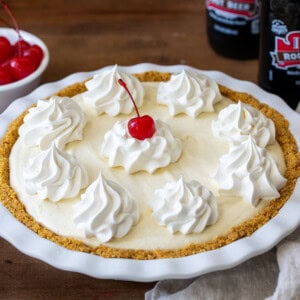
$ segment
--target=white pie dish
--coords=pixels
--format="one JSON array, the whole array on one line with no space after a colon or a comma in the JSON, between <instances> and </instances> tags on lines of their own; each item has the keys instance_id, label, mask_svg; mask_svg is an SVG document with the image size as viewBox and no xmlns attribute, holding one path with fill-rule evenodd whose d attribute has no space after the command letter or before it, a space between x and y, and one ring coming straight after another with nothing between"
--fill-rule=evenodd
<instances>
[{"instance_id":1,"label":"white pie dish","mask_svg":"<svg viewBox=\"0 0 300 300\"><path fill-rule=\"evenodd\" d=\"M58 268L83 273L94 277L140 281L151 281L169 278L187 278L213 271L232 267L252 257L268 250L296 228L300 222L300 217L297 213L297 207L300 201L300 184L298 180L294 193L284 207L280 210L279 214L251 236L237 241L220 249L189 256L184 258L151 260L147 261L126 259L107 259L89 254L68 250L40 237L19 222L1 205L0 210L0 235L11 243L22 252L42 260ZM300 119L299 115L291 110L280 98L265 92L252 83L237 80L219 72L211 71L202 71L220 83L235 90L246 92L267 103L282 113L290 122L290 129L300 147L300 135L297 131L297 125ZM98 72L77 73L69 76L59 81L41 86L29 95L14 102L8 108L0 117L0 137L4 134L8 124L31 104L40 98L44 98L64 87L73 83L82 81ZM155 70L165 72L179 72L188 66L160 66L149 64L142 64L128 67L120 67L124 72L137 73L147 70Z\"/></svg>"}]
</instances>

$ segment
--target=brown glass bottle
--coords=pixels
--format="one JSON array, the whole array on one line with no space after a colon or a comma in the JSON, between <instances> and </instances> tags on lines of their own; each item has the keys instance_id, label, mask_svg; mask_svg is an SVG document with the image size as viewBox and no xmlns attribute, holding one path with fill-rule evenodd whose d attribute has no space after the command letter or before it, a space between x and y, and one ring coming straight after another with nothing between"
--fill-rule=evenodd
<instances>
[{"instance_id":1,"label":"brown glass bottle","mask_svg":"<svg viewBox=\"0 0 300 300\"><path fill-rule=\"evenodd\" d=\"M209 42L211 46L218 54L235 59L252 59L258 57L259 39L259 5L257 0L237 0L233 1L227 0L206 0L207 24L207 33Z\"/></svg>"},{"instance_id":2,"label":"brown glass bottle","mask_svg":"<svg viewBox=\"0 0 300 300\"><path fill-rule=\"evenodd\" d=\"M261 10L260 44L259 63L259 85L266 90L276 94L283 98L290 107L294 109L297 107L300 101L300 0L268 0L262 1Z\"/></svg>"}]
</instances>

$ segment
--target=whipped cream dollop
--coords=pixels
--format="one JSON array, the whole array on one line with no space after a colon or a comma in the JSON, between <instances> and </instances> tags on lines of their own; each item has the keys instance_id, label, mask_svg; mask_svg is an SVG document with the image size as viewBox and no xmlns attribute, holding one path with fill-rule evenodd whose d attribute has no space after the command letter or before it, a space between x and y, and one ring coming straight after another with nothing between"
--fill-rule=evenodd
<instances>
[{"instance_id":1,"label":"whipped cream dollop","mask_svg":"<svg viewBox=\"0 0 300 300\"><path fill-rule=\"evenodd\" d=\"M57 202L64 198L71 198L77 196L80 190L88 185L88 176L86 170L77 164L76 160L69 154L60 150L53 143L48 149L40 152L34 157L29 160L23 171L23 174L26 192L31 195L37 194L41 200L48 199L53 202Z\"/></svg>"},{"instance_id":2,"label":"whipped cream dollop","mask_svg":"<svg viewBox=\"0 0 300 300\"><path fill-rule=\"evenodd\" d=\"M229 152L221 157L219 167L213 177L219 185L220 192L232 195L240 195L246 202L255 206L258 204L260 199L270 200L271 199L278 198L280 195L278 191L286 184L286 179L281 174L275 161L267 151L257 145L250 134L245 141L238 145L231 145Z\"/></svg>"},{"instance_id":3,"label":"whipped cream dollop","mask_svg":"<svg viewBox=\"0 0 300 300\"><path fill-rule=\"evenodd\" d=\"M196 233L202 232L206 226L215 224L218 217L218 210L216 198L214 196L206 187L202 186L199 182L194 180L189 182L185 182L182 177L177 181L168 183L161 189L154 190L153 200L149 204L153 210L152 217L161 225L166 226L168 230L172 233L179 231L183 234Z\"/></svg>"},{"instance_id":4,"label":"whipped cream dollop","mask_svg":"<svg viewBox=\"0 0 300 300\"><path fill-rule=\"evenodd\" d=\"M87 105L91 106L98 116L99 114L105 113L111 116L116 116L119 114L130 114L134 108L129 96L122 86L117 82L121 78L126 84L136 102L137 107L140 107L143 103L144 93L144 89L141 83L133 75L120 71L117 65L107 69L103 69L100 73L96 74L93 78L85 83L87 91L82 94L83 99Z\"/></svg>"},{"instance_id":5,"label":"whipped cream dollop","mask_svg":"<svg viewBox=\"0 0 300 300\"><path fill-rule=\"evenodd\" d=\"M158 87L157 96L157 102L168 106L170 114L174 116L178 114L183 113L195 118L202 112L214 112L214 104L218 102L222 99L217 83L213 80L205 75L192 70L184 70L178 74L173 74L168 82L161 82Z\"/></svg>"},{"instance_id":6,"label":"whipped cream dollop","mask_svg":"<svg viewBox=\"0 0 300 300\"><path fill-rule=\"evenodd\" d=\"M43 150L47 149L54 142L59 149L63 149L67 143L77 140L82 140L83 130L86 124L86 116L77 103L70 98L64 97L53 96L48 100L39 100L36 107L29 109L29 113L24 117L24 122L19 129L19 134L23 139L26 146L38 146Z\"/></svg>"},{"instance_id":7,"label":"whipped cream dollop","mask_svg":"<svg viewBox=\"0 0 300 300\"><path fill-rule=\"evenodd\" d=\"M134 173L143 170L152 173L157 169L168 165L178 160L182 151L181 141L174 137L168 125L160 120L156 120L155 123L156 131L152 137L143 140L139 140L132 137L128 131L128 120L124 121L118 121L111 130L107 132L104 136L101 152L101 155L108 158L108 163L110 167L123 166L128 173Z\"/></svg>"},{"instance_id":8,"label":"whipped cream dollop","mask_svg":"<svg viewBox=\"0 0 300 300\"><path fill-rule=\"evenodd\" d=\"M105 179L101 172L98 177L87 189L85 193L81 196L81 200L73 206L74 210L74 222L77 227L83 229L87 237L91 237L95 236L102 242L106 242L114 238L120 238L126 235L137 222L139 218L139 213L135 202L130 198L125 190L117 183Z\"/></svg>"},{"instance_id":9,"label":"whipped cream dollop","mask_svg":"<svg viewBox=\"0 0 300 300\"><path fill-rule=\"evenodd\" d=\"M270 144L273 144L275 141L275 127L273 121L264 116L260 111L251 106L246 104L240 101L236 104L232 104L220 111L218 115L218 119L212 122L212 131L215 136L222 139L232 143L238 144L248 139L248 135L251 135L259 146L263 148Z\"/></svg>"}]
</instances>

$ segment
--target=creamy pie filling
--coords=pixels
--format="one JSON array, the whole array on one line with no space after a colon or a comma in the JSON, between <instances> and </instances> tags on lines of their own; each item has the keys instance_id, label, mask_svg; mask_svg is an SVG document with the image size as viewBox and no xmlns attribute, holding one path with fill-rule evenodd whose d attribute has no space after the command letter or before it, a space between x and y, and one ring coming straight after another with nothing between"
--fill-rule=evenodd
<instances>
[{"instance_id":1,"label":"creamy pie filling","mask_svg":"<svg viewBox=\"0 0 300 300\"><path fill-rule=\"evenodd\" d=\"M156 103L156 96L158 83L146 82L142 84L145 89L144 103L140 110L141 114L149 114L155 119L160 119L171 127L174 136L180 139L182 143L182 155L178 161L156 171L152 175L142 171L130 175L121 167L112 168L108 166L107 160L101 157L101 147L104 135L119 120L126 120L135 114L112 117L105 114L97 116L85 105L81 95L73 97L87 114L87 122L83 134L83 140L69 143L66 148L67 152L75 157L75 159L87 169L90 183L98 177L100 170L107 179L118 182L136 203L140 213L140 218L138 222L126 236L119 239L115 238L104 244L112 248L153 250L158 249L178 249L193 243L197 244L211 240L226 233L233 227L254 216L264 207L268 204L267 200L261 202L255 207L247 203L240 197L232 197L218 194L218 185L211 177L218 167L221 156L227 153L229 148L228 144L213 136L211 129L211 124L217 117L220 110L233 102L225 97L215 105L215 112L201 113L196 119L183 114L170 116L168 108ZM152 212L149 204L154 196L154 190L162 188L167 182L176 181L181 177L188 181L196 180L209 189L217 198L219 213L218 221L213 225L208 227L202 232L185 235L180 233L171 234L165 227L158 225L151 216ZM26 193L22 171L28 159L37 153L38 149L34 147L25 147L23 139L19 138L14 145L9 158L10 168L10 182L19 199L24 205L28 213L38 222L55 233L64 236L74 237L91 246L96 246L101 243L95 238L86 238L83 231L77 228L73 221L74 214L73 205L80 201L80 193L76 198L62 200L56 203L46 200L39 200L36 195L32 196ZM283 153L277 141L274 145L267 146L267 150L278 163L280 172L284 175L285 167Z\"/></svg>"}]
</instances>

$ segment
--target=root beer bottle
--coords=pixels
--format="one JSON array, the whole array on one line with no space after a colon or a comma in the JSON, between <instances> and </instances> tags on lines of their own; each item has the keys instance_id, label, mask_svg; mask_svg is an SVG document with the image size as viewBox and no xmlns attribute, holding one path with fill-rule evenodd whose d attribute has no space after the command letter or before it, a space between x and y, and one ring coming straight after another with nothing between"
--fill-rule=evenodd
<instances>
[{"instance_id":1,"label":"root beer bottle","mask_svg":"<svg viewBox=\"0 0 300 300\"><path fill-rule=\"evenodd\" d=\"M207 33L209 42L211 46L218 54L235 59L252 59L258 57L259 31L259 5L258 0L206 0L206 7Z\"/></svg>"},{"instance_id":2,"label":"root beer bottle","mask_svg":"<svg viewBox=\"0 0 300 300\"><path fill-rule=\"evenodd\" d=\"M276 94L283 98L294 110L300 102L300 0L268 0L262 1L261 12L260 42L259 65L259 85L266 90Z\"/></svg>"}]
</instances>

